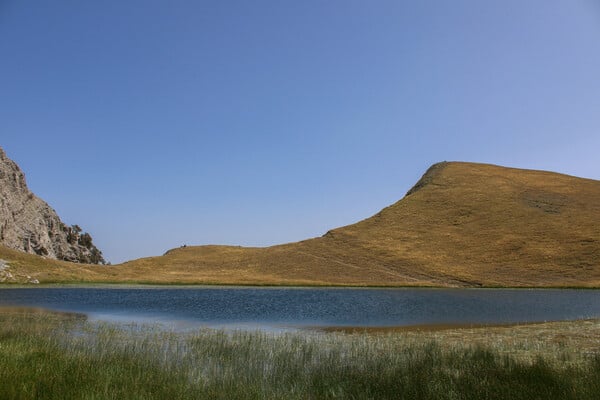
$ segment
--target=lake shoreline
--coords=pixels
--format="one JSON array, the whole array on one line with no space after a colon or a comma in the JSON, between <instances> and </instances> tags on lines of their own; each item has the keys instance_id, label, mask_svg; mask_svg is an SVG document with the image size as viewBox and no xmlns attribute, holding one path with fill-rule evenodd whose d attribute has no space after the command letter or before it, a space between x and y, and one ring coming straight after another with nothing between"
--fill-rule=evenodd
<instances>
[{"instance_id":1,"label":"lake shoreline","mask_svg":"<svg viewBox=\"0 0 600 400\"><path fill-rule=\"evenodd\" d=\"M88 288L143 289L150 289L155 288L170 289L222 288L226 289L239 288L262 288L267 289L271 288L294 289L392 289L433 289L450 290L454 289L459 290L490 290L490 289L517 290L600 290L600 286L432 286L418 285L414 286L408 285L337 285L317 284L313 285L273 284L244 284L222 283L167 283L145 282L134 283L120 282L55 282L45 282L37 284L13 283L0 283L0 290L5 289L17 288L22 289L29 288L33 289L38 288L71 288L84 289Z\"/></svg>"},{"instance_id":2,"label":"lake shoreline","mask_svg":"<svg viewBox=\"0 0 600 400\"><path fill-rule=\"evenodd\" d=\"M600 322L600 318L581 318L581 319L541 321L500 323L454 323L402 325L392 326L316 326L304 328L302 330L330 333L359 334L387 334L417 332L436 332L449 331L472 330L486 330L499 328L504 329L510 328L529 327L551 324L560 324L571 323L576 324L586 322Z\"/></svg>"}]
</instances>

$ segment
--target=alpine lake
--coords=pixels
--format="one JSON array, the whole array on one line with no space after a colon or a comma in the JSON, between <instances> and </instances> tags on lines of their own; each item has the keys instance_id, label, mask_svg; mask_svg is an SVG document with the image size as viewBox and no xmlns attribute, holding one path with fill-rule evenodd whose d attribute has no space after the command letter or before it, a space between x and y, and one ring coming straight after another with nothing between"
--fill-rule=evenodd
<instances>
[{"instance_id":1,"label":"alpine lake","mask_svg":"<svg viewBox=\"0 0 600 400\"><path fill-rule=\"evenodd\" d=\"M0 306L31 307L85 314L89 320L129 323L156 324L178 331L202 328L280 331L296 331L305 329L434 326L497 325L596 318L600 317L600 290L584 289L445 289L419 288L319 288L241 287L186 286L176 287L129 286L125 287L73 287L1 288L0 293Z\"/></svg>"}]
</instances>

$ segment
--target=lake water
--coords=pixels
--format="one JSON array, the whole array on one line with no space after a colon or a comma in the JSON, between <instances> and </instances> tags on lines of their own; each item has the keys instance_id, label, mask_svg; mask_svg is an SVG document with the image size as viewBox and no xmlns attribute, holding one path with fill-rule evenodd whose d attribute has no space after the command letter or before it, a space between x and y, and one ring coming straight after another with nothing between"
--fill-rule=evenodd
<instances>
[{"instance_id":1,"label":"lake water","mask_svg":"<svg viewBox=\"0 0 600 400\"><path fill-rule=\"evenodd\" d=\"M85 313L90 319L125 322L160 323L176 329L196 328L201 327L282 330L310 327L329 327L358 326L362 327L403 326L426 324L488 324L563 320L600 317L600 290L450 289L365 289L343 288L274 288L222 287L166 288L0 288L0 305L29 306L65 311Z\"/></svg>"}]
</instances>

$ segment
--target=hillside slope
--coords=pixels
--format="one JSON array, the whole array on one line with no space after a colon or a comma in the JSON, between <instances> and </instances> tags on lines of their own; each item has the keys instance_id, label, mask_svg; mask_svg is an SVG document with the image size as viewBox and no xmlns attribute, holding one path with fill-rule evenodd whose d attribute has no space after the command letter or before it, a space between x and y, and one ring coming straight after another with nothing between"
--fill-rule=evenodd
<instances>
[{"instance_id":1,"label":"hillside slope","mask_svg":"<svg viewBox=\"0 0 600 400\"><path fill-rule=\"evenodd\" d=\"M515 169L483 164L452 162L433 165L404 198L373 216L358 223L329 231L323 237L265 248L247 248L227 246L191 246L171 250L163 256L140 259L117 266L100 268L91 266L80 272L80 281L215 283L240 284L286 284L404 286L567 286L600 287L600 181L579 178L548 172ZM39 280L62 280L58 267L52 273L38 271Z\"/></svg>"}]
</instances>

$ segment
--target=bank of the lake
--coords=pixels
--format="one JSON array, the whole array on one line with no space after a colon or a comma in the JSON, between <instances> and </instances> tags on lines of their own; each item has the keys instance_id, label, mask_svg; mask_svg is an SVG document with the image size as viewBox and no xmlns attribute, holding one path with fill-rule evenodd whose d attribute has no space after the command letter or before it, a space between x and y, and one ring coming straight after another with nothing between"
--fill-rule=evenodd
<instances>
[{"instance_id":1,"label":"bank of the lake","mask_svg":"<svg viewBox=\"0 0 600 400\"><path fill-rule=\"evenodd\" d=\"M66 398L125 399L203 398L218 399L346 399L350 398L407 399L596 399L600 394L600 361L599 355L600 320L551 323L503 328L454 329L439 331L400 332L383 334L301 333L230 332L206 330L183 333L173 333L148 325L128 326L88 322L82 316L14 310L0 312L0 399L62 399Z\"/></svg>"}]
</instances>

